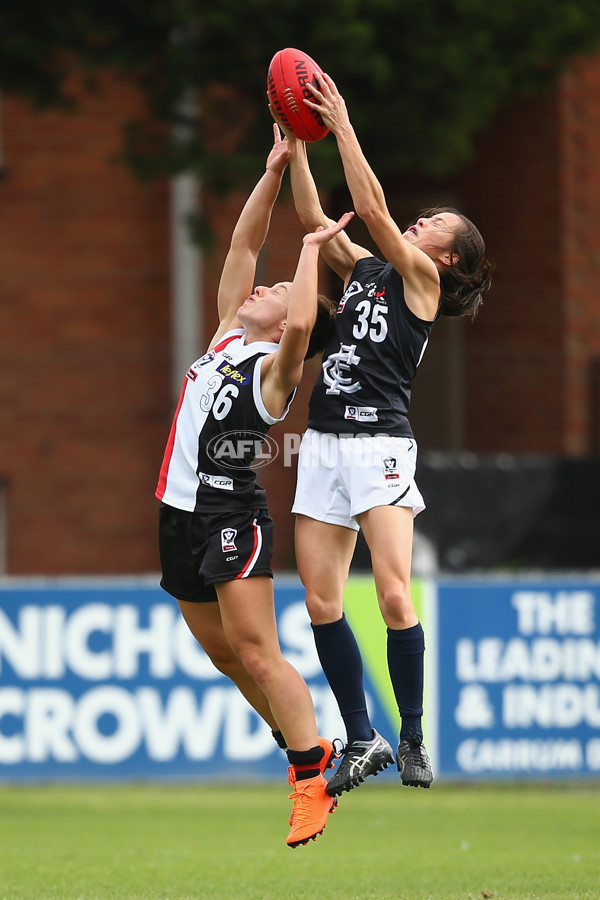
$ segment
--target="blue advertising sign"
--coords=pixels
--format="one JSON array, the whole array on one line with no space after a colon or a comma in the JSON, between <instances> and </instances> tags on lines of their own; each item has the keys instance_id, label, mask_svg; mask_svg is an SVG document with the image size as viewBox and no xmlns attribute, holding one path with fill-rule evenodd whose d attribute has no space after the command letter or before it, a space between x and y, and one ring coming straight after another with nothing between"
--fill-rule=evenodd
<instances>
[{"instance_id":1,"label":"blue advertising sign","mask_svg":"<svg viewBox=\"0 0 600 900\"><path fill-rule=\"evenodd\" d=\"M40 582L9 580L0 584L0 780L191 779L265 779L285 776L287 760L275 743L270 730L227 678L217 671L191 635L173 600L152 581L74 581ZM305 606L303 588L298 580L277 578L276 603L280 640L285 655L304 677L312 693L320 733L328 737L346 737L337 706L321 670ZM367 673L366 684L375 727L385 732L390 726Z\"/></svg>"},{"instance_id":2,"label":"blue advertising sign","mask_svg":"<svg viewBox=\"0 0 600 900\"><path fill-rule=\"evenodd\" d=\"M572 776L599 776L600 765L600 580L546 578L538 580L441 580L438 584L438 663L437 684L439 711L438 758L439 772L450 777L501 778Z\"/></svg>"}]
</instances>

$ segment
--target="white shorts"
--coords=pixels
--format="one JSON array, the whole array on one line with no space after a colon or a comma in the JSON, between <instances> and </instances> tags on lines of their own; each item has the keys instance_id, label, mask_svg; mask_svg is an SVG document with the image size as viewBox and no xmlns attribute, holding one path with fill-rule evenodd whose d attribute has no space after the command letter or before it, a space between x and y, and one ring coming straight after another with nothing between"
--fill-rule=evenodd
<instances>
[{"instance_id":1,"label":"white shorts","mask_svg":"<svg viewBox=\"0 0 600 900\"><path fill-rule=\"evenodd\" d=\"M392 505L412 508L414 517L426 507L414 479L418 447L414 439L384 436L342 438L308 429L304 435L300 447L296 490L292 513L305 515L320 521L359 530L355 516L375 507Z\"/></svg>"}]
</instances>

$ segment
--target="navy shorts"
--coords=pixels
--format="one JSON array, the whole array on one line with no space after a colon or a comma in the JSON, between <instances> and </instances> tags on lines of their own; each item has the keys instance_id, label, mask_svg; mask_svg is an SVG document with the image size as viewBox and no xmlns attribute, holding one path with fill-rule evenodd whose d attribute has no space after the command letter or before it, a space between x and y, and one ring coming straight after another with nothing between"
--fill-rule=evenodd
<instances>
[{"instance_id":1,"label":"navy shorts","mask_svg":"<svg viewBox=\"0 0 600 900\"><path fill-rule=\"evenodd\" d=\"M182 511L161 502L159 512L159 549L162 574L161 587L178 600L197 602L217 601L215 584L258 575L272 577L273 522L266 508L211 514Z\"/></svg>"}]
</instances>

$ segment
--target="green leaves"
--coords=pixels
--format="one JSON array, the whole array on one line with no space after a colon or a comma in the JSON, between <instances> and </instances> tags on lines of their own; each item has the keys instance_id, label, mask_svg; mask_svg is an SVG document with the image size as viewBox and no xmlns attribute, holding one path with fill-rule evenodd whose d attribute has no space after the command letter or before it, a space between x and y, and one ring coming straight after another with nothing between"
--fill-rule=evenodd
<instances>
[{"instance_id":1,"label":"green leaves","mask_svg":"<svg viewBox=\"0 0 600 900\"><path fill-rule=\"evenodd\" d=\"M242 180L245 170L255 171L270 141L270 118L266 101L266 73L272 55L283 46L296 46L309 52L334 78L345 97L361 143L379 176L406 170L446 175L468 161L474 136L487 125L496 110L516 94L543 89L574 56L597 49L600 35L600 4L595 0L571 0L567 3L527 0L336 0L312 8L297 0L180 0L63 0L58 15L52 4L25 0L4 4L0 12L0 88L21 96L37 106L72 104L68 84L74 74L110 68L137 85L147 96L152 122L129 123L124 130L124 154L135 171L148 177L194 167L211 184L226 186ZM331 185L343 179L328 140L312 148L315 160L326 165ZM171 132L180 120L181 97L195 95L198 108L186 128Z\"/></svg>"}]
</instances>

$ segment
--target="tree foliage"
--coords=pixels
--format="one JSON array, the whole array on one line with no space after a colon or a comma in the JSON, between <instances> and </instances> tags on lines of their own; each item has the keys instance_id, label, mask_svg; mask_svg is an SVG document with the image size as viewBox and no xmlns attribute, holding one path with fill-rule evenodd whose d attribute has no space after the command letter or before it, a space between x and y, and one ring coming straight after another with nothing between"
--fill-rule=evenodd
<instances>
[{"instance_id":1,"label":"tree foliage","mask_svg":"<svg viewBox=\"0 0 600 900\"><path fill-rule=\"evenodd\" d=\"M0 87L42 108L54 105L74 106L70 88L75 74L92 90L98 86L94 75L106 69L139 86L148 100L149 116L146 121L124 123L124 154L138 174L149 176L191 168L199 172L214 190L227 185L247 171L255 172L257 153L263 159L270 121L266 100L266 73L271 56L283 46L296 46L311 54L333 76L345 97L362 144L380 175L405 169L440 175L454 171L468 160L474 136L488 123L495 110L514 95L544 88L576 55L597 50L600 33L600 2L591 0L330 0L325 4L309 4L301 0L160 0L63 0L58 6L41 0L5 1L0 10ZM331 187L342 177L333 142L324 140L313 149L329 173Z\"/></svg>"}]
</instances>

